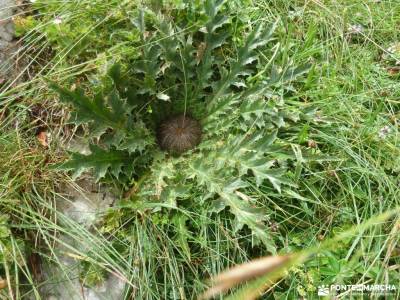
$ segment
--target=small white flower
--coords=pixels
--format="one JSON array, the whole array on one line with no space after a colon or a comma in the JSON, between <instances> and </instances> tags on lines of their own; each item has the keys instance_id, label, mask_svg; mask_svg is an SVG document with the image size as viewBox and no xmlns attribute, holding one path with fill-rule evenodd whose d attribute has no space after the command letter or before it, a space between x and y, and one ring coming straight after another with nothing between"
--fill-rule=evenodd
<instances>
[{"instance_id":1,"label":"small white flower","mask_svg":"<svg viewBox=\"0 0 400 300\"><path fill-rule=\"evenodd\" d=\"M358 24L352 24L354 25L350 25L347 30L349 32L347 33L354 34L360 34L364 32L364 27L362 25Z\"/></svg>"},{"instance_id":2,"label":"small white flower","mask_svg":"<svg viewBox=\"0 0 400 300\"><path fill-rule=\"evenodd\" d=\"M323 120L322 116L320 111L318 111L315 113L314 120L314 121L318 123L318 122L322 122Z\"/></svg>"},{"instance_id":3,"label":"small white flower","mask_svg":"<svg viewBox=\"0 0 400 300\"><path fill-rule=\"evenodd\" d=\"M170 96L164 93L159 93L155 96L159 99L165 101L170 101Z\"/></svg>"},{"instance_id":4,"label":"small white flower","mask_svg":"<svg viewBox=\"0 0 400 300\"><path fill-rule=\"evenodd\" d=\"M391 131L390 127L386 125L385 127L384 125L384 127L380 129L378 134L379 138L383 139L387 138L386 137Z\"/></svg>"},{"instance_id":5,"label":"small white flower","mask_svg":"<svg viewBox=\"0 0 400 300\"><path fill-rule=\"evenodd\" d=\"M60 17L56 17L53 22L54 24L58 25L62 23L62 18Z\"/></svg>"},{"instance_id":6,"label":"small white flower","mask_svg":"<svg viewBox=\"0 0 400 300\"><path fill-rule=\"evenodd\" d=\"M385 49L384 53L382 55L382 59L386 60L395 61L396 66L397 65L400 65L400 42L394 42L396 43L392 43L389 47Z\"/></svg>"},{"instance_id":7,"label":"small white flower","mask_svg":"<svg viewBox=\"0 0 400 300\"><path fill-rule=\"evenodd\" d=\"M303 15L303 11L301 9L297 9L295 10L290 10L288 13L288 17L291 19L295 19L297 17L301 17Z\"/></svg>"},{"instance_id":8,"label":"small white flower","mask_svg":"<svg viewBox=\"0 0 400 300\"><path fill-rule=\"evenodd\" d=\"M398 45L394 44L396 45L392 45L388 48L387 49L386 51L392 54L396 53L396 51L398 47Z\"/></svg>"}]
</instances>

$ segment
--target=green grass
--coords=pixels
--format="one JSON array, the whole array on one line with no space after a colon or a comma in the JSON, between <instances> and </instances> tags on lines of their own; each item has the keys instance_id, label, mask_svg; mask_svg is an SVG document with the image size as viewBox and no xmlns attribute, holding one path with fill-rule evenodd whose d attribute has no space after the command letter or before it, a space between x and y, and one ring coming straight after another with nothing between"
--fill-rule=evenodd
<instances>
[{"instance_id":1,"label":"green grass","mask_svg":"<svg viewBox=\"0 0 400 300\"><path fill-rule=\"evenodd\" d=\"M136 14L136 5L114 1L35 1L37 19L31 27L18 29L24 34L23 52L30 66L21 75L26 81L13 88L12 84L1 86L0 127L0 206L2 217L0 231L1 259L0 276L16 287L12 290L2 289L0 296L19 299L28 294L39 299L41 286L50 287L56 283L51 280L39 283L27 261L37 252L44 264L63 269L62 254L56 252L60 243L75 260L81 281L89 286L113 273L127 281L126 297L133 293L137 299L193 299L205 290L207 278L237 263L268 254L264 248L256 245L250 232L245 229L234 233L235 221L229 213L210 214L207 205L193 208L179 207L191 225L182 236L173 235L181 224L177 213L131 214L132 209L118 203L102 219L99 226L87 229L65 217L55 209L56 198L62 197L59 187L63 184L72 184L68 175L51 169L51 164L65 160L65 147L76 129L66 124L65 107L59 104L44 80L45 76L65 86L74 84L88 89L99 86L99 81L114 59L128 65L140 48L140 39L133 33L131 19ZM311 248L400 205L399 75L387 72L395 61L380 59L389 46L399 41L399 34L396 30L400 21L400 3L388 0L379 2L375 1L291 1L232 1L229 8L238 12L237 23L231 25L236 43L241 43L244 25L281 19L275 36L282 49L275 64L284 68L290 60L298 64L312 60L312 67L304 82L292 82L285 92L277 91L289 108L309 108L317 111L308 121L287 130L284 138L293 145L297 158L290 167L289 175L297 185L295 192L285 189L279 194L267 185L249 188L248 194L267 210L269 227L282 255ZM316 289L321 284L398 284L400 280L399 270L398 219L397 215L382 224L370 227L321 250L317 255L290 270L285 278L266 294L267 299L317 298ZM48 126L53 136L48 150L40 146L35 136L37 126ZM170 1L164 8L164 13L172 12L184 18L187 11L179 9L181 1ZM28 112L39 102L46 112L39 115L41 122L33 121ZM363 24L363 34L349 35L347 28L355 24ZM271 50L260 54L265 64L269 61ZM191 196L194 202L201 201L202 195L201 191ZM59 28L52 22L56 16L63 16ZM386 125L391 131L383 138L379 134ZM72 270L65 270L66 278L76 276ZM233 55L228 44L223 55ZM316 142L317 148L310 147L311 140ZM307 157L310 152L319 159Z\"/></svg>"}]
</instances>

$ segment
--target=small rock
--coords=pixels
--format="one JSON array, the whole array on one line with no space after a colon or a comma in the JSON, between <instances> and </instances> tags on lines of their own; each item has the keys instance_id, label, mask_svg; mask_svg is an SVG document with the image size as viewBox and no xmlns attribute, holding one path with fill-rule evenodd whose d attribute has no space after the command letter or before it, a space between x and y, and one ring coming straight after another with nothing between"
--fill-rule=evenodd
<instances>
[{"instance_id":1,"label":"small rock","mask_svg":"<svg viewBox=\"0 0 400 300\"><path fill-rule=\"evenodd\" d=\"M94 225L97 219L99 214L103 213L116 201L116 197L109 191L105 188L100 186L99 184L95 184L92 180L87 178L78 181L76 185L68 185L62 188L62 193L66 196L59 199L58 209L74 221L88 228L92 225Z\"/></svg>"},{"instance_id":2,"label":"small rock","mask_svg":"<svg viewBox=\"0 0 400 300\"><path fill-rule=\"evenodd\" d=\"M111 274L106 278L104 282L95 287L91 288L83 286L79 279L80 275L79 270L80 261L65 254L71 251L65 245L80 249L84 254L87 249L88 245L78 244L73 238L63 235L59 238L61 242L55 246L53 250L64 270L62 270L54 264L47 263L43 271L45 282L40 292L43 299L78 300L107 300L122 299L125 286L125 282L121 279ZM111 192L99 185L89 178L78 180L75 184L66 185L62 187L61 192L64 196L57 199L57 209L72 220L88 229L98 221L98 215L107 210L113 204L116 199Z\"/></svg>"}]
</instances>

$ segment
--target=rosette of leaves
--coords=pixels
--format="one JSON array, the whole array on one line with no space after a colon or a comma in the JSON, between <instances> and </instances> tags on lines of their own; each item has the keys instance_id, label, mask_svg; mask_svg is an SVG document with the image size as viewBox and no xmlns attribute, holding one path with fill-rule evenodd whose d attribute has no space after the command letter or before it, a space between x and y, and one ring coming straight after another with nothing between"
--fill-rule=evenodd
<instances>
[{"instance_id":1,"label":"rosette of leaves","mask_svg":"<svg viewBox=\"0 0 400 300\"><path fill-rule=\"evenodd\" d=\"M172 210L179 208L181 200L196 201L196 206L203 205L210 208L208 213L230 212L235 218L235 231L247 226L252 232L255 239L262 242L271 253L277 251L266 222L268 213L256 203L260 200L253 198L251 190L261 185L281 193L282 186L290 187L292 184L286 175L287 160L293 157L287 143L278 138L280 131L289 123L297 119L300 113L284 110L281 101L276 101L273 95L284 83L305 72L308 66L288 67L281 71L273 63L279 48L273 41L276 24L249 26L246 35L240 43L232 48L231 23L233 18L225 8L223 1L205 1L201 11L191 13L197 19L190 24L180 19L175 22L169 18L146 11L141 11L134 23L141 36L141 43L137 48L140 54L125 68L116 65L111 68L103 88L92 97L87 96L80 88L73 91L52 84L61 100L74 106L72 120L77 124L87 124L92 140L90 156L73 153L70 160L62 166L66 169L73 169L74 179L84 171L92 168L97 181L105 177L116 179L127 190L128 198L123 204L138 211L152 211L164 208ZM196 147L177 156L162 150L157 143L157 127L171 115L189 115L200 123L202 128L202 141ZM272 49L270 60L261 65L259 54L262 49ZM185 227L185 222L180 222L178 227Z\"/></svg>"}]
</instances>

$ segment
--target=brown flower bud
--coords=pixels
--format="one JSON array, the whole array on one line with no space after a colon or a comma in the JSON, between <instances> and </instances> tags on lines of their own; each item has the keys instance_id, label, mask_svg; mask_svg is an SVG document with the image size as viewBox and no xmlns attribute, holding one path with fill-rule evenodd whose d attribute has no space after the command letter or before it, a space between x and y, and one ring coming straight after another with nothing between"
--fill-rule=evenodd
<instances>
[{"instance_id":1,"label":"brown flower bud","mask_svg":"<svg viewBox=\"0 0 400 300\"><path fill-rule=\"evenodd\" d=\"M202 132L200 123L196 120L190 117L184 115L180 115L162 122L157 131L158 143L161 149L173 153L179 154L191 149L195 147L199 144L201 140Z\"/></svg>"}]
</instances>

